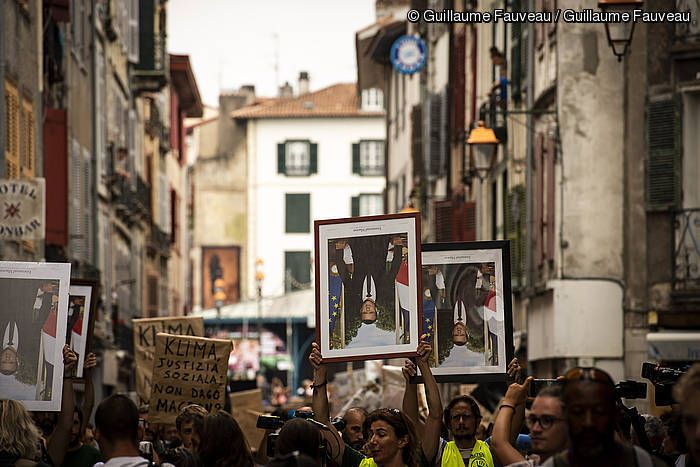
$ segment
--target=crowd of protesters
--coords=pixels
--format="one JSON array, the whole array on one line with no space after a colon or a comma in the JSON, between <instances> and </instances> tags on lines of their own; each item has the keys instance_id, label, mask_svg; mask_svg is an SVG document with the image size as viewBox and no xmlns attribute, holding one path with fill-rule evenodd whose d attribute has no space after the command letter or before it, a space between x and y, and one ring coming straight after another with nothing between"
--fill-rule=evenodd
<instances>
[{"instance_id":1,"label":"crowd of protesters","mask_svg":"<svg viewBox=\"0 0 700 467\"><path fill-rule=\"evenodd\" d=\"M306 415L286 421L276 434L268 430L259 446L250 446L240 425L226 410L211 414L195 403L182 408L174 425L148 425L145 415L128 396L115 394L101 401L94 414L94 426L90 424L94 394L88 373L97 363L93 353L86 357L85 400L82 408L76 406L71 379L65 379L60 412L28 412L20 401L0 400L0 466L136 467L308 466L373 467L427 466L464 467L589 466L661 466L700 467L700 364L696 364L680 378L673 389L676 404L659 418L644 414L634 430L626 422L612 378L600 368L573 368L558 379L559 384L545 387L533 398L527 396L532 377L522 378L517 358L507 367L512 383L498 406L494 422L484 431L479 404L469 395L459 395L443 404L438 385L429 367L430 343L421 339L415 360L406 360L403 371L406 384L401 408L382 408L368 412L360 406L344 410L342 427L331 421L327 388L328 370L315 343L308 360L313 368L313 380L306 389L312 396L312 407L299 407L295 413ZM427 400L427 414L419 412L419 392L414 378L420 370ZM69 369L77 364L76 355L67 347L63 348L64 364Z\"/></svg>"}]
</instances>

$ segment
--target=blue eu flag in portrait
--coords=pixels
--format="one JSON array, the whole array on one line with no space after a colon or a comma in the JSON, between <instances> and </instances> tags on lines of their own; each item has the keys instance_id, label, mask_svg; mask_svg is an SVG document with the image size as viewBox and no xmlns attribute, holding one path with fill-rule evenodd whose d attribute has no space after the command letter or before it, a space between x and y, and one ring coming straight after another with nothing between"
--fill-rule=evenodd
<instances>
[{"instance_id":1,"label":"blue eu flag in portrait","mask_svg":"<svg viewBox=\"0 0 700 467\"><path fill-rule=\"evenodd\" d=\"M423 314L422 321L423 319L422 333L426 335L428 342L431 342L435 332L435 305L432 298L428 298L424 296L423 299Z\"/></svg>"},{"instance_id":2,"label":"blue eu flag in portrait","mask_svg":"<svg viewBox=\"0 0 700 467\"><path fill-rule=\"evenodd\" d=\"M329 291L329 332L333 333L337 321L341 316L341 305L342 283L342 278L337 274L329 273L328 289Z\"/></svg>"}]
</instances>

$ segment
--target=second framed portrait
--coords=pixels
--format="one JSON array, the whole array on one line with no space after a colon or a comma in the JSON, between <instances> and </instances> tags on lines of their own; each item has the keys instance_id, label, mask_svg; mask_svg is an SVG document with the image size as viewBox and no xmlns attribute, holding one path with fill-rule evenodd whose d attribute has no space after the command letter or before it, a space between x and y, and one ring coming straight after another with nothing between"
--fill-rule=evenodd
<instances>
[{"instance_id":1,"label":"second framed portrait","mask_svg":"<svg viewBox=\"0 0 700 467\"><path fill-rule=\"evenodd\" d=\"M99 287L97 281L93 280L71 278L70 286L66 338L66 342L78 356L78 363L73 369L72 374L68 375L79 379L84 377L84 367L86 354L91 351L95 317L95 311Z\"/></svg>"},{"instance_id":2,"label":"second framed portrait","mask_svg":"<svg viewBox=\"0 0 700 467\"><path fill-rule=\"evenodd\" d=\"M513 355L512 345L512 311L509 245L507 241L422 244L422 332L432 344L433 349L430 359L430 366L438 382L462 382L469 383L495 381L505 381L507 366Z\"/></svg>"},{"instance_id":3,"label":"second framed portrait","mask_svg":"<svg viewBox=\"0 0 700 467\"><path fill-rule=\"evenodd\" d=\"M419 261L420 257L420 219L417 213L315 221L316 272L316 330L324 361L330 362L387 358L414 355L418 342L420 279Z\"/></svg>"}]
</instances>

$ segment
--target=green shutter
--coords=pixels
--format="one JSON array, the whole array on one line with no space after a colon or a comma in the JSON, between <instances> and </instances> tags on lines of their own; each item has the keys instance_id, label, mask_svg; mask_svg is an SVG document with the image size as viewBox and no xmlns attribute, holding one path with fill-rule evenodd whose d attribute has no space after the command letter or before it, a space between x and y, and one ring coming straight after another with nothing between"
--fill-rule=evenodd
<instances>
[{"instance_id":1,"label":"green shutter","mask_svg":"<svg viewBox=\"0 0 700 467\"><path fill-rule=\"evenodd\" d=\"M318 163L317 162L317 143L310 143L310 167L309 174L314 174L318 172L317 167Z\"/></svg>"},{"instance_id":2,"label":"green shutter","mask_svg":"<svg viewBox=\"0 0 700 467\"><path fill-rule=\"evenodd\" d=\"M511 261L511 275L513 288L518 288L524 286L523 280L525 267L524 263L526 251L526 216L525 189L523 185L519 185L512 188L507 196L505 214L506 231L505 238L510 241Z\"/></svg>"},{"instance_id":3,"label":"green shutter","mask_svg":"<svg viewBox=\"0 0 700 467\"><path fill-rule=\"evenodd\" d=\"M361 174L360 165L360 143L352 143L352 170L353 174Z\"/></svg>"},{"instance_id":4,"label":"green shutter","mask_svg":"<svg viewBox=\"0 0 700 467\"><path fill-rule=\"evenodd\" d=\"M351 216L354 217L359 216L360 206L360 198L359 196L355 196L351 198Z\"/></svg>"},{"instance_id":5,"label":"green shutter","mask_svg":"<svg viewBox=\"0 0 700 467\"><path fill-rule=\"evenodd\" d=\"M311 278L310 274L311 256L309 251L285 251L285 290L286 292L308 288L310 287Z\"/></svg>"},{"instance_id":6,"label":"green shutter","mask_svg":"<svg viewBox=\"0 0 700 467\"><path fill-rule=\"evenodd\" d=\"M155 70L155 46L154 23L154 13L155 9L154 0L141 0L139 11L139 62L133 66L138 70Z\"/></svg>"},{"instance_id":7,"label":"green shutter","mask_svg":"<svg viewBox=\"0 0 700 467\"><path fill-rule=\"evenodd\" d=\"M648 102L646 116L646 131L647 147L646 170L646 192L647 210L661 210L677 208L680 204L681 194L681 179L680 175L681 153L681 108L680 99L676 98Z\"/></svg>"},{"instance_id":8,"label":"green shutter","mask_svg":"<svg viewBox=\"0 0 700 467\"><path fill-rule=\"evenodd\" d=\"M286 174L285 161L285 144L283 143L278 143L277 147L278 163L278 173L282 174Z\"/></svg>"},{"instance_id":9,"label":"green shutter","mask_svg":"<svg viewBox=\"0 0 700 467\"><path fill-rule=\"evenodd\" d=\"M310 232L310 196L307 192L303 194L285 194L285 201L286 208L285 213L285 231L288 233L306 233Z\"/></svg>"}]
</instances>

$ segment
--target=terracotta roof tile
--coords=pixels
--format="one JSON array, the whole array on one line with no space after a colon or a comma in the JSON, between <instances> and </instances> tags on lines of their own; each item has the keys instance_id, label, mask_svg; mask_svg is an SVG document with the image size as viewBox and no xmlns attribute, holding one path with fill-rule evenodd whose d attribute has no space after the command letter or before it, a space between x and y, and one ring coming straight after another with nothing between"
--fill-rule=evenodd
<instances>
[{"instance_id":1,"label":"terracotta roof tile","mask_svg":"<svg viewBox=\"0 0 700 467\"><path fill-rule=\"evenodd\" d=\"M355 83L344 83L330 86L315 92L289 98L275 98L268 100L233 111L230 115L235 119L280 118L343 117L370 117L383 116L385 112L369 111L363 111L359 109L359 101Z\"/></svg>"}]
</instances>

